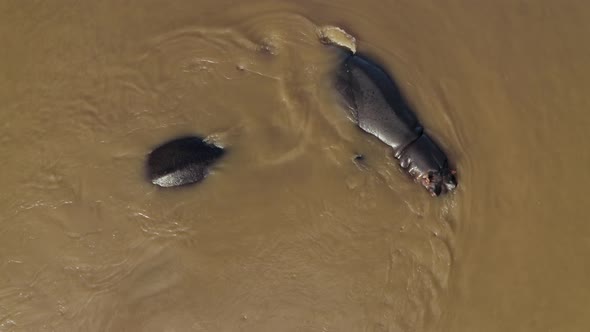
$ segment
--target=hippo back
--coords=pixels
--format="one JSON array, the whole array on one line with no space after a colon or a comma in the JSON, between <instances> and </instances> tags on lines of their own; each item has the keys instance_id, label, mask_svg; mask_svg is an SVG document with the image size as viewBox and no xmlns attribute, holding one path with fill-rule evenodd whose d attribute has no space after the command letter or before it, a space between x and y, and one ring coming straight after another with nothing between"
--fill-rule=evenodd
<instances>
[{"instance_id":1,"label":"hippo back","mask_svg":"<svg viewBox=\"0 0 590 332\"><path fill-rule=\"evenodd\" d=\"M421 134L423 130L418 120L402 96L394 81L380 68L365 57L358 55L349 55L339 68L336 76L335 87L343 99L343 102L349 113L350 118L365 131L372 134L393 148L397 156L405 146L417 139Z\"/></svg>"}]
</instances>

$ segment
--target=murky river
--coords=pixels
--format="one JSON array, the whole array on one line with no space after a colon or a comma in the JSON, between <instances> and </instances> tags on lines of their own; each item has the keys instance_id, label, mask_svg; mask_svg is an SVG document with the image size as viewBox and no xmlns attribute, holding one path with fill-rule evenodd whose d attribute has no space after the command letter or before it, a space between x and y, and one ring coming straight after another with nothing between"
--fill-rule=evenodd
<instances>
[{"instance_id":1,"label":"murky river","mask_svg":"<svg viewBox=\"0 0 590 332\"><path fill-rule=\"evenodd\" d=\"M470 1L466 0L274 1L3 1L0 9L0 331L587 331L590 327L590 219L588 215L590 100L590 6L587 1ZM430 134L440 142L458 168L459 188L453 195L434 199L401 172L388 147L353 126L328 96L324 82L337 61L334 53L318 41L317 28L326 25L340 26L357 38L357 47L373 55L394 75ZM147 153L159 143L188 133L209 136L229 151L201 185L173 190L158 189L146 180L143 167ZM361 167L352 161L357 152L367 157Z\"/></svg>"}]
</instances>

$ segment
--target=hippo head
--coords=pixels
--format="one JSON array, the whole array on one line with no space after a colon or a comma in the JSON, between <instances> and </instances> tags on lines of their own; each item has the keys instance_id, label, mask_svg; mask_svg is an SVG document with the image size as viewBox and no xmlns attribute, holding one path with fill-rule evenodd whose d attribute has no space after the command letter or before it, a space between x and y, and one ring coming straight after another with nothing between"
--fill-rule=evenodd
<instances>
[{"instance_id":1,"label":"hippo head","mask_svg":"<svg viewBox=\"0 0 590 332\"><path fill-rule=\"evenodd\" d=\"M447 158L440 148L425 134L424 134L404 148L396 157L399 159L401 167L407 171L415 180L423 185L432 196L438 196L452 191L457 187L458 183L456 179L456 171L449 168Z\"/></svg>"},{"instance_id":2,"label":"hippo head","mask_svg":"<svg viewBox=\"0 0 590 332\"><path fill-rule=\"evenodd\" d=\"M455 170L450 170L446 167L442 169L437 171L429 171L428 173L424 174L419 177L419 181L427 190L432 196L438 196L445 193L452 192L457 186L457 181L455 176L456 172Z\"/></svg>"}]
</instances>

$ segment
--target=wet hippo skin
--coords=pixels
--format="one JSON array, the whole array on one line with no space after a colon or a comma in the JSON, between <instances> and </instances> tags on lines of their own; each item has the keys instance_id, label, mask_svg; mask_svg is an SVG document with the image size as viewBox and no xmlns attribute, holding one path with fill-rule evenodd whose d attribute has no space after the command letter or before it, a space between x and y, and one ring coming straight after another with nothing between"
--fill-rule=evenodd
<instances>
[{"instance_id":1,"label":"wet hippo skin","mask_svg":"<svg viewBox=\"0 0 590 332\"><path fill-rule=\"evenodd\" d=\"M148 156L146 166L149 179L154 184L163 187L174 187L197 183L203 180L209 174L209 167L224 155L224 149L208 142L197 136L186 136L171 140L155 148Z\"/></svg>"},{"instance_id":2,"label":"wet hippo skin","mask_svg":"<svg viewBox=\"0 0 590 332\"><path fill-rule=\"evenodd\" d=\"M415 181L420 183L434 196L453 191L457 185L454 171L450 169L446 155L440 148L425 132L418 119L405 100L395 82L384 70L364 55L354 54L348 54L338 68L334 80L334 86L350 119L356 123L362 130L375 136L385 143L393 148L395 158L399 160L400 166L410 174Z\"/></svg>"}]
</instances>

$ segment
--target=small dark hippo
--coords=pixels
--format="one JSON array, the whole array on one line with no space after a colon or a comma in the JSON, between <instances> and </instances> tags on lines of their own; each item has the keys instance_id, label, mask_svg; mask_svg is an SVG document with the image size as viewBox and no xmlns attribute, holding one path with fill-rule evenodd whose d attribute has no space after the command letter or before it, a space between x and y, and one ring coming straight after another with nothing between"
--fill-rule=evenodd
<instances>
[{"instance_id":1,"label":"small dark hippo","mask_svg":"<svg viewBox=\"0 0 590 332\"><path fill-rule=\"evenodd\" d=\"M365 56L356 54L348 54L337 70L334 85L350 117L361 129L375 136L385 143L393 148L395 158L399 160L400 166L408 172L416 181L421 183L434 197L454 190L457 185L455 171L450 169L446 155L439 147L425 132L419 121L406 102L393 79L381 68Z\"/></svg>"},{"instance_id":2,"label":"small dark hippo","mask_svg":"<svg viewBox=\"0 0 590 332\"><path fill-rule=\"evenodd\" d=\"M172 140L161 145L152 151L147 158L147 171L150 181L154 184L163 187L172 187L185 185L200 182L207 176L210 166L224 155L224 149L213 144L206 142L202 138L194 136L188 136Z\"/></svg>"}]
</instances>

